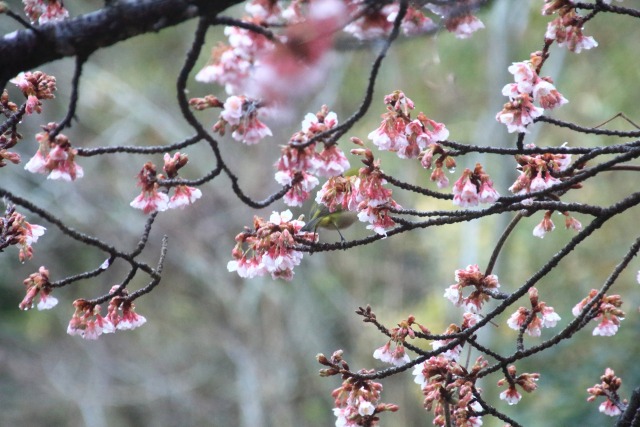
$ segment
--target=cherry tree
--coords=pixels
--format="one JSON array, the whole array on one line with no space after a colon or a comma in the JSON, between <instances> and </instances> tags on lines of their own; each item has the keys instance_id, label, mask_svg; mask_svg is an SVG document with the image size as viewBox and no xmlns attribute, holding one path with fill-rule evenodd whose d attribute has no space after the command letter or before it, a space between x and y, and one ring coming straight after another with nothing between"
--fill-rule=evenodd
<instances>
[{"instance_id":1,"label":"cherry tree","mask_svg":"<svg viewBox=\"0 0 640 427\"><path fill-rule=\"evenodd\" d=\"M589 30L590 22L607 17L613 22L640 18L632 2L553 0L540 1L536 9L547 22L539 28L538 49L512 61L502 92L504 106L491 114L511 141L509 146L480 145L451 138L456 132L437 111L424 111L408 87L381 94L377 90L382 62L400 40L444 33L464 43L486 27L478 16L489 5L487 0L295 0L291 1L113 0L92 12L75 16L71 0L24 0L21 8L0 4L4 17L24 27L0 39L3 120L0 133L0 167L57 181L100 180L83 162L86 158L132 154L141 159L137 175L138 196L111 202L139 210L147 219L135 248L122 247L71 226L67 217L18 193L6 179L0 188L6 210L0 228L0 250L20 263L30 262L41 238L69 239L104 254L104 263L61 278L55 264L36 267L23 282L26 296L15 304L22 310L73 307L66 333L86 340L109 339L103 335L142 327L159 314L136 312L136 302L157 288L172 252L166 236L153 263L147 247L159 215L180 215L183 210L205 202L206 184L226 178L228 189L247 210L269 208L271 215L258 215L229 243L228 274L250 279L262 276L296 283L295 271L312 253L352 250L411 232L427 234L436 227L508 217L485 265L478 261L450 272L455 283L441 284L441 294L457 321L441 331L409 313L394 326L384 324L364 301L355 313L381 333L380 343L372 343L373 358L391 366L385 369L352 368L342 350L317 355L321 376L337 383L333 393L335 426L369 426L394 423L393 395L383 395L383 380L409 371L422 394L424 407L438 426L480 426L488 418L510 427L529 425L506 414L504 407L537 398L539 371L526 372L545 351L571 341L581 331L590 330L596 347L623 328L625 296L616 292L640 246L637 237L602 283L592 283L592 290L570 307L558 307L554 290L543 281L600 228L608 225L640 204L640 193L632 191L613 203L600 202L584 189L613 171L636 171L640 130L608 129L602 125L587 126L554 118L555 111L574 107L546 70L553 55L588 55L592 49L606 49ZM189 20L198 22L176 80L178 110L193 134L166 145L87 146L68 136L70 127L83 119L77 103L87 89L82 86L84 68L99 50L145 33L161 31ZM305 114L296 109L297 101L324 86L332 69L332 55L338 49L370 49L376 52L359 105L349 117L338 117L328 102ZM505 244L530 216L539 223L528 231L531 250L561 222L574 234L564 236L564 243L534 274L522 281L495 275L496 265L505 255ZM627 396L620 393L621 380L611 368L593 374L594 387L571 391L599 404L600 413L616 418L619 426L640 425L640 387ZM234 168L221 149L221 142L242 144L248 158L257 144L269 144L270 159L244 168L270 167L279 189L256 200L241 185L243 170ZM306 217L292 214L312 200L328 215L353 215L367 231L366 237L332 241ZM50 122L41 121L62 77L70 80L71 90L65 116ZM80 282L105 285L101 279L116 268L123 279L106 287L101 295L85 286L81 297L69 302L64 289ZM512 330L510 349L492 348L484 334L501 323ZM191 149L209 153L211 168L201 176L188 180ZM564 129L568 141L542 147L535 139L542 125ZM413 183L400 174L385 173L385 166L397 157L403 168L421 170L429 179ZM73 76L55 76L40 70L60 58L75 58ZM301 123L287 142L269 143L283 117ZM356 129L366 115L381 115L378 127L360 135ZM501 170L517 169L517 178L502 189L494 178ZM29 139L38 144L28 160L15 151L30 144ZM501 388L496 400L482 390L487 381ZM28 135L20 130L27 123L37 123L42 131ZM426 200L447 204L445 209L424 209ZM207 42L208 33L223 28L218 41ZM234 17L226 11L242 2L244 9ZM186 88L191 81L201 82L198 94ZM116 177L132 188L136 183L125 175ZM198 69L196 64L205 56L208 64ZM142 276L147 285L135 288Z\"/></svg>"}]
</instances>

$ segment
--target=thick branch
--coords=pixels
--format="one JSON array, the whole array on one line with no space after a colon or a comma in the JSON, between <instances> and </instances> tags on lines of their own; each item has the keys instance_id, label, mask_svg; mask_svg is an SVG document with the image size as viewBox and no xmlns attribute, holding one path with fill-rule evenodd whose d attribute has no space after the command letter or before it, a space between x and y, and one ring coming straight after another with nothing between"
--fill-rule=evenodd
<instances>
[{"instance_id":1,"label":"thick branch","mask_svg":"<svg viewBox=\"0 0 640 427\"><path fill-rule=\"evenodd\" d=\"M4 86L8 80L19 73L65 57L88 56L97 49L109 46L145 33L156 32L198 16L214 16L243 0L121 0L97 11L61 22L45 24L37 28L37 32L31 29L26 29L6 35L0 40L0 87Z\"/></svg>"}]
</instances>

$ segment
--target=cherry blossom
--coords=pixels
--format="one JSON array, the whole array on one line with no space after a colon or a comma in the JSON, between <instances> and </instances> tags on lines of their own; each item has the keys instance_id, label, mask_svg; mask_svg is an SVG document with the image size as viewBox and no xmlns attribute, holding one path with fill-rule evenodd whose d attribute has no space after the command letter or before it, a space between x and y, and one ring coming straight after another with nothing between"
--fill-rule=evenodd
<instances>
[{"instance_id":1,"label":"cherry blossom","mask_svg":"<svg viewBox=\"0 0 640 427\"><path fill-rule=\"evenodd\" d=\"M359 203L357 190L359 178L356 176L335 176L326 181L318 192L315 200L317 204L322 204L328 207L330 212L334 212L338 209L356 211Z\"/></svg>"},{"instance_id":2,"label":"cherry blossom","mask_svg":"<svg viewBox=\"0 0 640 427\"><path fill-rule=\"evenodd\" d=\"M115 332L115 328L108 318L100 316L100 306L83 299L79 299L73 302L75 311L68 325L67 332L70 335L76 335L88 340L96 340L100 335Z\"/></svg>"},{"instance_id":3,"label":"cherry blossom","mask_svg":"<svg viewBox=\"0 0 640 427\"><path fill-rule=\"evenodd\" d=\"M546 80L541 79L533 86L533 97L535 102L538 102L543 109L553 109L569 102L562 94L560 94L553 84Z\"/></svg>"},{"instance_id":4,"label":"cherry blossom","mask_svg":"<svg viewBox=\"0 0 640 427\"><path fill-rule=\"evenodd\" d=\"M462 351L462 345L458 344L451 348L444 351L440 353L440 355L452 361L458 361L459 358ZM436 351L443 347L445 347L456 339L445 339L443 340L436 340L431 343L433 350ZM451 324L444 333L445 335L459 333L462 329L455 324Z\"/></svg>"},{"instance_id":5,"label":"cherry blossom","mask_svg":"<svg viewBox=\"0 0 640 427\"><path fill-rule=\"evenodd\" d=\"M466 5L464 0L450 5L442 3L442 4L427 3L426 7L436 14L441 16L444 20L445 26L447 30L455 34L456 38L464 39L468 38L477 30L485 28L483 23L478 18L471 14L469 9L472 4Z\"/></svg>"},{"instance_id":6,"label":"cherry blossom","mask_svg":"<svg viewBox=\"0 0 640 427\"><path fill-rule=\"evenodd\" d=\"M373 8L367 7L366 2L352 2L355 3L362 3L362 8L358 10L354 8L350 11L352 16L359 16L359 18L351 22L342 29L359 40L368 40L380 38L387 36L391 31L393 27L393 23L397 14L397 5L387 5L381 8Z\"/></svg>"},{"instance_id":7,"label":"cherry blossom","mask_svg":"<svg viewBox=\"0 0 640 427\"><path fill-rule=\"evenodd\" d=\"M462 207L470 207L478 205L478 203L494 203L498 200L499 195L493 187L493 183L489 177L484 171L481 165L477 163L473 171L469 169L464 169L462 176L453 184L453 204Z\"/></svg>"},{"instance_id":8,"label":"cherry blossom","mask_svg":"<svg viewBox=\"0 0 640 427\"><path fill-rule=\"evenodd\" d=\"M474 385L474 375L487 365L486 359L478 358L469 370L463 369L459 364L440 355L430 358L414 367L413 373L415 382L420 385L424 396L424 407L429 411L433 410L435 417L433 423L440 426L445 426L445 410L451 411L446 415L446 419L456 420L456 425L465 426L478 426L482 425L481 417L475 416L476 412L483 408L476 402L472 392Z\"/></svg>"},{"instance_id":9,"label":"cherry blossom","mask_svg":"<svg viewBox=\"0 0 640 427\"><path fill-rule=\"evenodd\" d=\"M311 92L324 82L332 59L328 54L333 44L333 37L336 31L346 23L347 16L344 3L337 0L318 0L311 3L309 11L304 20L293 22L287 25L283 33L277 37L279 42L274 45L273 49L260 51L256 58L257 66L253 68L253 74L246 92L263 99L285 103L289 100Z\"/></svg>"},{"instance_id":10,"label":"cherry blossom","mask_svg":"<svg viewBox=\"0 0 640 427\"><path fill-rule=\"evenodd\" d=\"M620 295L611 295L609 296L603 295L599 301L595 305L596 314L592 319L599 323L593 331L593 336L612 336L616 334L618 330L621 321L624 320L625 314L619 307L623 304ZM577 317L582 314L583 309L598 295L598 290L593 289L586 298L573 307L572 314Z\"/></svg>"},{"instance_id":11,"label":"cherry blossom","mask_svg":"<svg viewBox=\"0 0 640 427\"><path fill-rule=\"evenodd\" d=\"M534 105L531 101L531 97L526 94L522 94L517 98L505 104L503 108L496 116L497 121L506 125L509 133L518 132L527 132L527 126L532 123L535 119L543 114L543 109Z\"/></svg>"},{"instance_id":12,"label":"cherry blossom","mask_svg":"<svg viewBox=\"0 0 640 427\"><path fill-rule=\"evenodd\" d=\"M240 277L250 278L267 274L271 274L272 278L282 278L290 281L293 277L293 268L299 264L304 254L293 249L296 244L294 237L314 242L318 236L314 233L302 231L305 223L300 220L294 220L291 212L287 210L280 213L274 211L267 222L258 216L254 217L254 230L249 229L237 235L235 239L237 243L232 252L233 260L228 263L227 267L230 272L236 271Z\"/></svg>"},{"instance_id":13,"label":"cherry blossom","mask_svg":"<svg viewBox=\"0 0 640 427\"><path fill-rule=\"evenodd\" d=\"M61 0L23 0L24 8L25 12L31 21L33 23L44 24L50 22L54 22L66 19L70 15L64 7Z\"/></svg>"},{"instance_id":14,"label":"cherry blossom","mask_svg":"<svg viewBox=\"0 0 640 427\"><path fill-rule=\"evenodd\" d=\"M545 34L545 38L551 40L556 40L559 47L566 47L571 51L575 53L579 53L583 50L588 50L598 46L598 44L593 37L584 35L580 24L576 25L566 25L565 22L578 22L581 20L575 18L568 13L564 17L560 17L555 19L549 23Z\"/></svg>"},{"instance_id":15,"label":"cherry blossom","mask_svg":"<svg viewBox=\"0 0 640 427\"><path fill-rule=\"evenodd\" d=\"M533 192L543 191L562 181L562 179L553 176L565 171L571 164L571 154L560 154L542 153L544 154L522 155L518 155L515 157L518 164L519 176L509 190L516 194L527 194ZM535 144L529 144L524 148L535 148Z\"/></svg>"},{"instance_id":16,"label":"cherry blossom","mask_svg":"<svg viewBox=\"0 0 640 427\"><path fill-rule=\"evenodd\" d=\"M238 51L227 45L220 44L213 48L209 63L195 75L195 80L204 83L216 83L225 87L225 91L229 94L240 93L243 89L250 74L253 58L249 59L245 57L243 52Z\"/></svg>"},{"instance_id":17,"label":"cherry blossom","mask_svg":"<svg viewBox=\"0 0 640 427\"><path fill-rule=\"evenodd\" d=\"M538 302L538 290L533 286L528 292L532 308L531 310L521 307L508 319L507 323L509 327L515 330L520 330L529 318L525 331L529 336L541 336L541 327L550 328L555 327L557 323L561 319L554 309L543 302Z\"/></svg>"},{"instance_id":18,"label":"cherry blossom","mask_svg":"<svg viewBox=\"0 0 640 427\"><path fill-rule=\"evenodd\" d=\"M138 186L142 187L142 193L135 198L129 205L135 208L140 209L146 214L158 211L164 211L168 209L169 198L167 194L159 190L159 186L157 182L156 169L155 165L148 161L137 176L138 178Z\"/></svg>"},{"instance_id":19,"label":"cherry blossom","mask_svg":"<svg viewBox=\"0 0 640 427\"><path fill-rule=\"evenodd\" d=\"M404 35L409 37L431 32L437 29L437 25L429 18L425 16L423 12L413 7L408 7L405 15L401 23L401 28ZM392 23L396 20L397 14L397 10L393 10L387 17L388 22Z\"/></svg>"},{"instance_id":20,"label":"cherry blossom","mask_svg":"<svg viewBox=\"0 0 640 427\"><path fill-rule=\"evenodd\" d=\"M36 140L39 144L38 152L25 164L25 169L32 173L49 173L47 178L55 180L61 179L69 182L84 176L83 168L74 161L77 154L77 150L71 148L69 140L64 134L57 134L52 142L48 136L53 130L57 128L57 124L52 122L42 127L44 131L36 134Z\"/></svg>"},{"instance_id":21,"label":"cherry blossom","mask_svg":"<svg viewBox=\"0 0 640 427\"><path fill-rule=\"evenodd\" d=\"M621 399L618 394L618 391L622 384L622 380L616 376L613 370L606 367L604 375L600 376L601 382L587 389L587 391L590 395L586 400L590 402L601 396L606 398L599 406L599 411L604 414L610 416L618 416L622 414L622 410L627 407L627 403L626 399L621 401Z\"/></svg>"},{"instance_id":22,"label":"cherry blossom","mask_svg":"<svg viewBox=\"0 0 640 427\"><path fill-rule=\"evenodd\" d=\"M555 226L551 219L551 211L547 211L544 215L542 220L533 230L533 234L535 237L544 238L545 235L555 229Z\"/></svg>"},{"instance_id":23,"label":"cherry blossom","mask_svg":"<svg viewBox=\"0 0 640 427\"><path fill-rule=\"evenodd\" d=\"M28 115L35 113L41 113L42 109L42 104L41 100L55 98L54 93L56 90L56 81L55 77L46 74L40 71L21 73L15 78L11 80L22 92L27 99L25 106L25 113Z\"/></svg>"},{"instance_id":24,"label":"cherry blossom","mask_svg":"<svg viewBox=\"0 0 640 427\"><path fill-rule=\"evenodd\" d=\"M26 288L26 296L19 305L20 310L28 310L34 307L33 301L37 295L39 297L39 301L37 305L37 310L45 310L53 308L57 305L58 301L55 297L51 296L52 288L49 281L49 271L43 266L41 266L38 272L32 274L26 279L23 282Z\"/></svg>"},{"instance_id":25,"label":"cherry blossom","mask_svg":"<svg viewBox=\"0 0 640 427\"><path fill-rule=\"evenodd\" d=\"M183 208L188 205L192 204L202 196L202 192L199 189L185 185L179 185L173 188L174 194L167 200L167 209ZM163 170L169 179L174 179L178 177L178 171L188 163L188 155L177 152L171 157L169 153L165 153Z\"/></svg>"},{"instance_id":26,"label":"cherry blossom","mask_svg":"<svg viewBox=\"0 0 640 427\"><path fill-rule=\"evenodd\" d=\"M32 245L47 231L45 227L27 222L25 216L15 211L15 205L8 204L3 218L0 219L0 250L10 245L14 245L18 247L19 251L19 260L23 262L28 259L32 259L33 251Z\"/></svg>"},{"instance_id":27,"label":"cherry blossom","mask_svg":"<svg viewBox=\"0 0 640 427\"><path fill-rule=\"evenodd\" d=\"M135 312L135 306L132 301L128 299L128 293L126 289L122 289L119 294L114 296L109 302L107 318L110 324L114 326L116 330L131 330L139 327L146 323L146 318L140 315ZM114 294L114 291L120 287L114 286L109 294Z\"/></svg>"},{"instance_id":28,"label":"cherry blossom","mask_svg":"<svg viewBox=\"0 0 640 427\"><path fill-rule=\"evenodd\" d=\"M399 90L385 96L384 101L387 106L387 112L381 116L383 120L377 129L369 133L368 137L380 150L396 152L400 158L416 158L425 150L430 149L435 143L448 139L449 133L444 124L434 121L421 112L417 116L415 120L411 119L410 112L414 107L414 103Z\"/></svg>"},{"instance_id":29,"label":"cherry blossom","mask_svg":"<svg viewBox=\"0 0 640 427\"><path fill-rule=\"evenodd\" d=\"M497 276L492 274L486 276L480 272L478 265L470 265L465 269L459 269L455 271L455 279L457 283L452 285L445 290L444 296L452 302L455 306L462 307L472 313L478 313L484 304L489 301L490 296L485 292L495 290L500 286ZM467 297L463 297L463 289L467 287L472 287L475 289Z\"/></svg>"},{"instance_id":30,"label":"cherry blossom","mask_svg":"<svg viewBox=\"0 0 640 427\"><path fill-rule=\"evenodd\" d=\"M380 402L381 393L383 388L381 384L367 379L363 379L355 376L345 375L341 386L332 392L335 407L333 411L336 418L336 426L376 426L378 419L377 414L387 411L394 412L398 410L397 405ZM342 350L335 351L330 359L321 354L316 357L319 363L329 368L320 370L320 376L336 375L344 368L348 369L348 364L342 358ZM360 370L357 375L367 375L376 371Z\"/></svg>"},{"instance_id":31,"label":"cherry blossom","mask_svg":"<svg viewBox=\"0 0 640 427\"><path fill-rule=\"evenodd\" d=\"M497 385L500 386L507 384L508 386L507 390L500 393L500 399L505 401L510 405L516 404L521 400L522 396L516 389L516 385L521 387L525 391L529 393L537 389L537 382L540 376L537 372L532 374L527 373L516 376L516 368L513 364L507 367L509 378L503 378L498 381Z\"/></svg>"},{"instance_id":32,"label":"cherry blossom","mask_svg":"<svg viewBox=\"0 0 640 427\"><path fill-rule=\"evenodd\" d=\"M557 90L549 77L539 77L536 71L536 66L542 63L542 52L533 52L529 61L517 62L508 67L508 71L514 75L515 83L507 84L502 91L503 95L508 96L510 100L496 116L496 120L506 125L508 132L527 132L527 126L543 113L544 109L553 109L569 102ZM540 108L532 103L537 102Z\"/></svg>"},{"instance_id":33,"label":"cherry blossom","mask_svg":"<svg viewBox=\"0 0 640 427\"><path fill-rule=\"evenodd\" d=\"M233 138L248 145L256 144L267 136L272 136L271 130L263 123L258 118L263 106L261 102L242 96L230 96L223 104L223 110L220 114L220 120L214 125L213 130L223 135L226 133L226 124L230 125Z\"/></svg>"},{"instance_id":34,"label":"cherry blossom","mask_svg":"<svg viewBox=\"0 0 640 427\"><path fill-rule=\"evenodd\" d=\"M400 343L396 345L394 350L391 350L391 340L383 346L375 350L373 354L373 357L382 361L386 363L392 364L396 366L400 366L410 362L410 357L406 353L403 345Z\"/></svg>"},{"instance_id":35,"label":"cherry blossom","mask_svg":"<svg viewBox=\"0 0 640 427\"><path fill-rule=\"evenodd\" d=\"M277 171L275 175L276 181L282 185L289 185L293 187L285 194L284 201L290 206L300 206L310 197L310 191L320 183L316 175L329 177L341 175L350 165L343 152L335 144L325 145L321 153L316 153L316 143L306 144L310 139L331 129L337 125L338 121L336 114L324 104L315 115L308 112L301 124L301 130L292 136L288 145L284 146L281 151L282 155L276 164Z\"/></svg>"}]
</instances>

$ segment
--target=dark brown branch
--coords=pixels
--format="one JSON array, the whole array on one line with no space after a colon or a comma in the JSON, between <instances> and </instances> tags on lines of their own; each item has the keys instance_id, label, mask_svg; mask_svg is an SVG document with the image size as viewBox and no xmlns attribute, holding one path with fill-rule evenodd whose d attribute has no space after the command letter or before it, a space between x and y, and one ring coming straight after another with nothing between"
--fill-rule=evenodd
<instances>
[{"instance_id":1,"label":"dark brown branch","mask_svg":"<svg viewBox=\"0 0 640 427\"><path fill-rule=\"evenodd\" d=\"M57 23L48 23L37 27L37 31L26 29L15 32L0 39L0 88L4 87L7 81L22 71L29 70L65 57L86 56L97 50L140 35L161 30L181 23L198 16L214 16L242 0L121 0L100 10Z\"/></svg>"}]
</instances>

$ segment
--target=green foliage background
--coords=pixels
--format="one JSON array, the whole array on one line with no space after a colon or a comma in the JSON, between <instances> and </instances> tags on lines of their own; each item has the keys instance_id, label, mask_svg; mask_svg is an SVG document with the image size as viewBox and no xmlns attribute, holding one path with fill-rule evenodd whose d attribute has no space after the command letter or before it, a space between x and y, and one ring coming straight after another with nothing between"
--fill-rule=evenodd
<instances>
[{"instance_id":1,"label":"green foliage background","mask_svg":"<svg viewBox=\"0 0 640 427\"><path fill-rule=\"evenodd\" d=\"M21 266L15 250L7 250L0 260L0 425L131 426L333 426L331 390L339 386L338 378L319 379L314 355L342 348L352 369L384 367L370 356L386 340L354 315L356 307L371 304L379 319L392 326L410 313L436 333L459 319L462 312L441 296L452 282L454 270L476 262L483 268L499 235L510 218L491 218L475 223L421 230L353 250L306 256L291 283L261 279L245 281L226 271L234 236L255 215L286 209L282 203L255 213L231 195L224 177L203 187L204 198L185 211L160 214L146 257L155 264L162 234L168 234L170 243L164 279L156 291L138 302L138 311L149 319L143 328L87 342L65 334L74 298L99 296L123 278L117 265L99 279L75 284L56 293L61 302L53 311L22 313L16 308L23 296L21 281L44 263L55 279L101 265L105 255L77 245L34 216L27 219L48 227L48 232L35 246L35 258ZM468 40L458 40L448 33L396 43L384 64L371 111L348 135L363 138L378 125L383 95L399 88L415 101L417 110L448 125L452 140L474 144L512 146L515 140L493 117L505 101L499 90L512 79L505 68L542 47L547 18L539 15L541 1L496 0L479 15L488 27ZM160 33L131 40L97 53L84 72L77 123L66 133L77 146L168 144L191 135L175 104L175 79L195 25L191 23ZM597 413L597 405L586 403L586 388L596 383L607 366L624 379L623 394L627 397L640 380L637 364L638 299L635 262L614 288L624 297L627 317L615 338L591 337L589 330L533 360L518 364L518 372L540 372L539 390L512 408L497 400L496 376L481 384L497 406L526 426L612 426L613 420ZM571 102L552 116L594 127L621 111L640 124L636 89L640 76L636 63L640 25L629 17L599 16L584 29L600 43L598 48L575 55L554 47L544 71ZM134 246L145 218L127 205L137 194L134 177L147 159L160 164L162 159L120 154L80 159L86 177L72 185L27 174L19 166L3 168L5 186L51 210L74 226L115 244ZM242 171L241 185L258 200L278 188L272 177L279 148L299 126L302 116L326 103L344 120L359 104L374 50L340 51L324 90L302 103L294 116L270 123L275 136L257 146L245 147L226 137L220 146L233 169ZM637 234L637 214L632 211L596 233L538 286L541 299L554 306L562 318L559 329L571 319L571 308L592 289L600 286ZM557 229L542 241L530 233L541 217L540 213L522 222L507 244L497 265L500 281L506 293L518 287L573 236L556 216ZM432 418L421 407L422 397L409 372L384 381L383 401L400 404L400 412L382 417L382 426L429 426ZM42 68L59 79L57 99L47 104L42 115L24 121L21 154L27 160L37 149L32 137L40 123L61 119L68 101L72 62L66 59ZM604 174L563 199L604 204L615 202L638 186L629 172ZM601 137L580 136L542 124L525 139L539 146L612 144L620 141ZM471 155L459 161L458 172L481 161L503 195L516 176L513 159ZM434 188L417 162L401 161L389 153L380 153L384 170L407 181ZM511 351L517 334L506 326L507 315L481 338L492 348ZM204 147L188 150L191 161L185 177L197 177L212 168L213 158ZM424 209L452 208L451 204L394 192L403 206ZM73 15L97 8L99 1L67 2ZM192 82L189 95L201 96L215 89ZM367 235L362 224L345 231L348 239ZM632 126L618 118L608 126L631 130ZM220 30L211 32L208 47L223 38ZM216 120L209 112L198 114L208 126ZM2 34L13 27L4 16L0 21ZM323 240L338 240L336 233L325 232ZM484 426L503 425L486 416ZM526 338L525 345L535 345L540 339ZM17 11L19 1L8 2ZM341 147L350 148L346 137Z\"/></svg>"}]
</instances>

